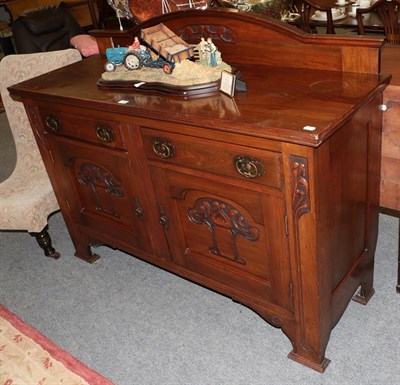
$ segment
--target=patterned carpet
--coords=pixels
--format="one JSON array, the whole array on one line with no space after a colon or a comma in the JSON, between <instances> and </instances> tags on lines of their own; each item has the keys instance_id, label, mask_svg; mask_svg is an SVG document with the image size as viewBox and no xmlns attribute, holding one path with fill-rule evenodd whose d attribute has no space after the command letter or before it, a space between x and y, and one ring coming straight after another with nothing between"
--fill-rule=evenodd
<instances>
[{"instance_id":1,"label":"patterned carpet","mask_svg":"<svg viewBox=\"0 0 400 385\"><path fill-rule=\"evenodd\" d=\"M47 385L63 384L67 385L113 385L111 382L101 376L96 372L87 367L64 351L62 350L33 328L22 321L0 304L0 382L0 384L9 384L30 385L34 384Z\"/></svg>"}]
</instances>

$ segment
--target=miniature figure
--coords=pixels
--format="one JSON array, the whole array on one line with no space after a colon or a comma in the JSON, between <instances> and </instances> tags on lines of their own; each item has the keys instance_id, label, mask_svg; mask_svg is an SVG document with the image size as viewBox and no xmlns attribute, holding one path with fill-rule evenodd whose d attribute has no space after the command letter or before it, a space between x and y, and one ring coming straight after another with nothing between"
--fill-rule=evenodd
<instances>
[{"instance_id":1,"label":"miniature figure","mask_svg":"<svg viewBox=\"0 0 400 385\"><path fill-rule=\"evenodd\" d=\"M138 37L134 37L134 41L129 47L131 50L135 50L140 49L140 43Z\"/></svg>"},{"instance_id":2,"label":"miniature figure","mask_svg":"<svg viewBox=\"0 0 400 385\"><path fill-rule=\"evenodd\" d=\"M210 52L210 65L211 67L215 67L217 66L217 62L216 57L217 48L213 43L211 38L208 38L207 41L208 48Z\"/></svg>"},{"instance_id":3,"label":"miniature figure","mask_svg":"<svg viewBox=\"0 0 400 385\"><path fill-rule=\"evenodd\" d=\"M207 38L207 40L202 36L200 43L196 47L199 54L199 64L209 67L215 67L221 65L222 63L221 53L218 50L214 43L213 43L211 38Z\"/></svg>"},{"instance_id":4,"label":"miniature figure","mask_svg":"<svg viewBox=\"0 0 400 385\"><path fill-rule=\"evenodd\" d=\"M206 48L207 44L204 38L205 37L202 37L200 42L198 45L199 58L199 62L201 65L208 66L208 59L207 50Z\"/></svg>"}]
</instances>

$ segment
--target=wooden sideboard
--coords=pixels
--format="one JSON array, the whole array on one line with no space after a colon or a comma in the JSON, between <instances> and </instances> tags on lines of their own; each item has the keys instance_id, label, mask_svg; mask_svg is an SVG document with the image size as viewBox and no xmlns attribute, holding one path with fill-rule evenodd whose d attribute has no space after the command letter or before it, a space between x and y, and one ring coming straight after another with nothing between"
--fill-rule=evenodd
<instances>
[{"instance_id":1,"label":"wooden sideboard","mask_svg":"<svg viewBox=\"0 0 400 385\"><path fill-rule=\"evenodd\" d=\"M365 305L373 293L374 252L377 240L382 116L380 105L390 76L378 74L381 40L331 36L310 36L289 26L261 16L216 10L190 11L158 16L127 33L114 36L114 44L129 43L140 29L162 22L189 43L198 43L201 36L213 38L225 61L238 69L247 85L247 92L237 92L234 99L218 92L193 99L137 90L99 90L95 84L103 71L105 57L93 57L9 88L11 94L24 103L78 257L91 262L98 258L91 250L92 245L103 244L123 250L167 270L226 295L254 310L269 323L282 329L294 346L288 357L323 373L329 361L324 355L331 332L352 298ZM98 31L100 47L106 48L107 31Z\"/></svg>"}]
</instances>

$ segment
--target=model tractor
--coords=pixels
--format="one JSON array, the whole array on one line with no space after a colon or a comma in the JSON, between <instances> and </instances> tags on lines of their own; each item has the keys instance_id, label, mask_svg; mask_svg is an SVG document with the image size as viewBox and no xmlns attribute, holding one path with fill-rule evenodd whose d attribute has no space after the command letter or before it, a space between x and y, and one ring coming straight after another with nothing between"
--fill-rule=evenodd
<instances>
[{"instance_id":1,"label":"model tractor","mask_svg":"<svg viewBox=\"0 0 400 385\"><path fill-rule=\"evenodd\" d=\"M153 68L162 68L166 74L171 74L175 66L175 62L193 57L193 47L185 42L177 36L162 23L153 27L141 30L141 39L146 45L141 45L133 48L133 46L127 47L108 48L106 51L107 62L104 69L109 72L115 71L118 65L122 65L129 70L140 70L143 66Z\"/></svg>"},{"instance_id":2,"label":"model tractor","mask_svg":"<svg viewBox=\"0 0 400 385\"><path fill-rule=\"evenodd\" d=\"M105 65L106 71L111 72L116 70L117 66L122 65L129 70L139 70L144 66L154 68L163 68L164 72L168 74L172 73L174 67L174 63L167 62L167 61L160 57L153 60L150 52L148 48L142 49L133 49L129 47L117 47L115 48L107 48L106 53L107 61Z\"/></svg>"},{"instance_id":3,"label":"model tractor","mask_svg":"<svg viewBox=\"0 0 400 385\"><path fill-rule=\"evenodd\" d=\"M106 53L107 61L105 65L105 69L107 72L111 72L116 70L117 66L123 64L125 56L129 48L125 47L116 47L118 48L111 47L113 48L108 48L106 49Z\"/></svg>"}]
</instances>

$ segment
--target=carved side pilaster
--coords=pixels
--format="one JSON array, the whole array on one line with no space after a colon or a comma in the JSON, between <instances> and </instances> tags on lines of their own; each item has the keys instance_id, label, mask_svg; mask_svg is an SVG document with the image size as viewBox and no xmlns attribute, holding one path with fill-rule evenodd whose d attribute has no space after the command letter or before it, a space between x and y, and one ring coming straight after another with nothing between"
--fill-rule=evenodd
<instances>
[{"instance_id":1,"label":"carved side pilaster","mask_svg":"<svg viewBox=\"0 0 400 385\"><path fill-rule=\"evenodd\" d=\"M299 220L305 214L311 212L310 188L310 180L308 162L308 158L293 155L289 155L290 174L291 182L291 198L294 227L294 236L296 248L296 255L299 279L297 283L297 290L299 294L298 313L299 320L298 325L300 334L292 342L294 347L293 351L289 354L289 358L307 365L322 373L330 361L324 357L324 350L319 344L315 342L313 334L309 329L314 329L314 333L320 333L319 329L321 320L317 316L314 320L310 320L310 316L307 312L310 306L305 304L311 301L310 297L304 298L306 296L312 296L313 301L317 301L318 290L314 284L308 285L308 280L307 276L311 271L300 268L303 264L302 259L308 259L307 247L302 244L301 234L299 234ZM311 264L307 267L313 269L316 267Z\"/></svg>"},{"instance_id":2,"label":"carved side pilaster","mask_svg":"<svg viewBox=\"0 0 400 385\"><path fill-rule=\"evenodd\" d=\"M292 208L294 218L297 222L301 216L306 213L310 212L309 184L308 160L302 157L291 155L290 154L289 158L291 173Z\"/></svg>"}]
</instances>

